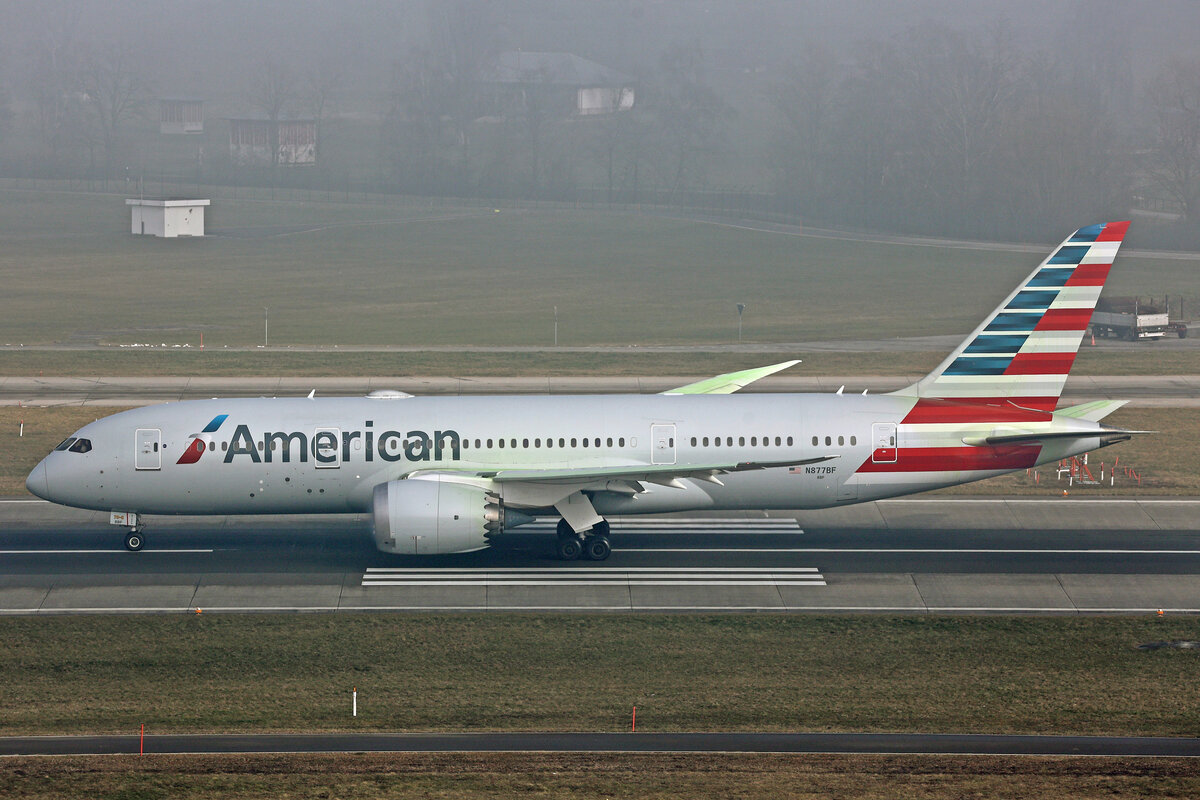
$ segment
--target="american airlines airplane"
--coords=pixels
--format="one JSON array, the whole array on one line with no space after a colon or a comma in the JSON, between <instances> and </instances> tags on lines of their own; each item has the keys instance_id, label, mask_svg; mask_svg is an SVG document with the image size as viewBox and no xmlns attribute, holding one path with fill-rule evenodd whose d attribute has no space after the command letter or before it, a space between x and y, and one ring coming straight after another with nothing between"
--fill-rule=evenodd
<instances>
[{"instance_id":1,"label":"american airlines airplane","mask_svg":"<svg viewBox=\"0 0 1200 800\"><path fill-rule=\"evenodd\" d=\"M1054 250L933 372L907 388L887 394L731 394L798 361L728 374L655 395L414 397L401 392L374 392L366 397L222 399L179 402L130 410L95 421L72 434L34 468L25 484L33 494L56 503L111 512L111 523L129 528L125 547L142 549L144 515L344 513L373 514L375 543L383 552L410 555L461 553L485 548L508 530L540 516L558 516L558 557L603 560L611 553L607 516L703 510L823 508L905 495L1026 469L1122 441L1134 433L1100 423L1124 401L1097 401L1055 410L1066 378L1129 222L1113 222L1081 228Z\"/></svg>"}]
</instances>

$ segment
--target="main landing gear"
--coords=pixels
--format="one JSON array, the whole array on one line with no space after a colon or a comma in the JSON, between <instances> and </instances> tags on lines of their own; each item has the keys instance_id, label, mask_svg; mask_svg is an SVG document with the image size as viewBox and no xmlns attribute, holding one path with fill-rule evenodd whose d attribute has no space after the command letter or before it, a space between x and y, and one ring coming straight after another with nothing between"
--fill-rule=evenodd
<instances>
[{"instance_id":1,"label":"main landing gear","mask_svg":"<svg viewBox=\"0 0 1200 800\"><path fill-rule=\"evenodd\" d=\"M565 561L573 561L582 557L594 561L602 561L608 558L612 550L609 538L609 523L603 519L581 535L575 532L565 519L561 519L557 526L558 541L556 550L559 558Z\"/></svg>"}]
</instances>

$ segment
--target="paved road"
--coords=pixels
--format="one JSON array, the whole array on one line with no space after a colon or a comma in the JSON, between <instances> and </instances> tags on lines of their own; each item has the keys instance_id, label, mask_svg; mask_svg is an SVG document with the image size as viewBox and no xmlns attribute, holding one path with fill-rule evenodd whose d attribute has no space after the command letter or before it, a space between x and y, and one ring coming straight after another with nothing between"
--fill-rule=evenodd
<instances>
[{"instance_id":1,"label":"paved road","mask_svg":"<svg viewBox=\"0 0 1200 800\"><path fill-rule=\"evenodd\" d=\"M911 734L805 733L460 733L456 734L354 733L311 734L149 735L142 742L138 736L78 736L0 737L0 756L124 754L138 753L141 746L150 754L206 753L500 752L753 753L1041 755L1135 757L1200 757L1200 738Z\"/></svg>"},{"instance_id":2,"label":"paved road","mask_svg":"<svg viewBox=\"0 0 1200 800\"><path fill-rule=\"evenodd\" d=\"M1070 613L1141 612L1200 613L1200 500L906 499L814 512L614 519L614 554L606 563L561 563L552 558L553 529L546 523L513 530L495 548L471 554L417 559L389 556L374 550L367 519L350 516L286 517L152 518L146 550L132 555L121 548L121 529L107 525L104 515L70 510L35 501L0 501L0 613L43 614L103 611L118 613L210 611L503 610L679 611L716 610Z\"/></svg>"},{"instance_id":3,"label":"paved road","mask_svg":"<svg viewBox=\"0 0 1200 800\"><path fill-rule=\"evenodd\" d=\"M0 405L54 406L63 405L130 406L190 399L221 397L302 396L315 389L318 395L362 395L374 390L393 389L421 395L503 394L654 393L692 382L696 377L562 377L492 378L397 377L293 378L239 377L191 378L117 377L76 378L0 377ZM1070 376L1063 394L1066 403L1096 399L1127 399L1138 405L1200 406L1200 375L1173 375L1169 376ZM886 392L905 387L921 377L915 375L896 377L864 376L773 376L754 384L755 392L834 392L844 385L846 392Z\"/></svg>"}]
</instances>

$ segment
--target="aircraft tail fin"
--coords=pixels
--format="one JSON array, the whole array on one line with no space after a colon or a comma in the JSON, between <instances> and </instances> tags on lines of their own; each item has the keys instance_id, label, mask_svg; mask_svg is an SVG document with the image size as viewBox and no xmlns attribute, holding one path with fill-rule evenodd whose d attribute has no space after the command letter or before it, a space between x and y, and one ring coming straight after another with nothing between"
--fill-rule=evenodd
<instances>
[{"instance_id":1,"label":"aircraft tail fin","mask_svg":"<svg viewBox=\"0 0 1200 800\"><path fill-rule=\"evenodd\" d=\"M1112 264L1130 223L1126 221L1097 224L1079 229L1054 250L932 373L895 394L975 404L1008 404L1045 411L1054 410Z\"/></svg>"}]
</instances>

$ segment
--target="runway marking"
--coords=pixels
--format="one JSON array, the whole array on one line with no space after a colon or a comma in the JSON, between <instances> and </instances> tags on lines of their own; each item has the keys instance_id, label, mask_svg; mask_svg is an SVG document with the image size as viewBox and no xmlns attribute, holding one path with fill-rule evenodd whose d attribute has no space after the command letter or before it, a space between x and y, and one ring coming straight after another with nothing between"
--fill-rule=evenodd
<instances>
[{"instance_id":1,"label":"runway marking","mask_svg":"<svg viewBox=\"0 0 1200 800\"><path fill-rule=\"evenodd\" d=\"M580 568L562 567L497 570L451 570L384 568L369 568L364 573L361 586L459 586L463 587L536 586L776 586L827 585L816 567L778 568L667 568L644 567L622 568Z\"/></svg>"},{"instance_id":2,"label":"runway marking","mask_svg":"<svg viewBox=\"0 0 1200 800\"><path fill-rule=\"evenodd\" d=\"M764 532L800 534L804 532L796 519L681 518L677 519L636 521L625 518L610 519L611 532L615 534L627 535L631 534L675 532L699 532L712 531L724 533L760 533ZM557 523L539 521L510 529L517 533L555 533Z\"/></svg>"},{"instance_id":3,"label":"runway marking","mask_svg":"<svg viewBox=\"0 0 1200 800\"><path fill-rule=\"evenodd\" d=\"M826 553L903 554L907 553L916 554L994 554L1105 555L1200 555L1200 550L1143 550L1121 549L1071 549L1011 548L974 548L960 549L936 548L813 548L797 548L795 552Z\"/></svg>"},{"instance_id":4,"label":"runway marking","mask_svg":"<svg viewBox=\"0 0 1200 800\"><path fill-rule=\"evenodd\" d=\"M0 554L7 555L37 554L42 555L48 554L63 555L86 554L125 554L131 552L124 549L10 549L0 550ZM145 553L177 554L190 553L213 553L214 549L155 549L145 549L136 552Z\"/></svg>"}]
</instances>

